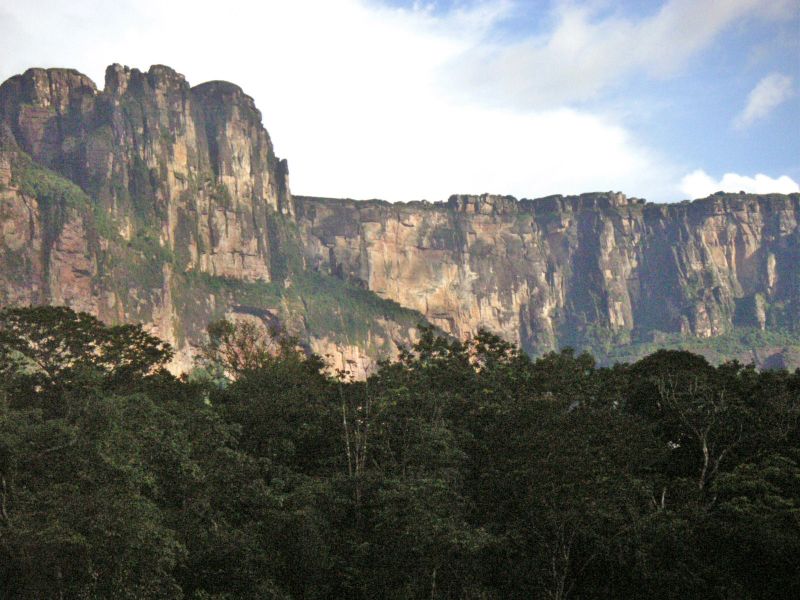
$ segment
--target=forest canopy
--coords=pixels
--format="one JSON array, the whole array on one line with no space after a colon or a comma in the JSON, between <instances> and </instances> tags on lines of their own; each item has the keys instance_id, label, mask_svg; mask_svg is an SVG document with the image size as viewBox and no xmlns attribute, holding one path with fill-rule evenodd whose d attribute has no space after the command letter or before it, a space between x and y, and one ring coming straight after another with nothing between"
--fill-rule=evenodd
<instances>
[{"instance_id":1,"label":"forest canopy","mask_svg":"<svg viewBox=\"0 0 800 600\"><path fill-rule=\"evenodd\" d=\"M466 599L537 598L800 598L800 372L760 371L734 362L712 367L703 357L680 351L659 351L633 364L599 368L591 356L567 350L534 359L486 331L463 343L423 330L419 341L364 381L328 372L321 358L304 352L293 340L229 323L212 324L203 369L179 379L165 370L171 347L136 326L108 327L92 317L59 306L0 310L0 597L14 600L92 598L257 599L397 598Z\"/></svg>"}]
</instances>

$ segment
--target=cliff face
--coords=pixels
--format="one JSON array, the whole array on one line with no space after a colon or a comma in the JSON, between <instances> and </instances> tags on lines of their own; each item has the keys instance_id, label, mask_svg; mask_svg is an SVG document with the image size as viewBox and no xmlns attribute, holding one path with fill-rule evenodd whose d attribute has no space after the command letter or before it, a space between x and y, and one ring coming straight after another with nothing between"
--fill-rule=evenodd
<instances>
[{"instance_id":1,"label":"cliff face","mask_svg":"<svg viewBox=\"0 0 800 600\"><path fill-rule=\"evenodd\" d=\"M162 247L187 253L185 267L216 275L268 281L270 253L266 222L267 208L290 215L293 205L288 190L286 162L276 160L271 143L252 100L233 84L213 82L191 88L183 77L167 67L155 66L145 73L115 65L107 68L104 92L99 92L88 78L74 71L32 69L0 86L0 120L15 138L17 145L37 162L76 183L119 224L119 234L127 240L144 227L154 230Z\"/></svg>"},{"instance_id":2,"label":"cliff face","mask_svg":"<svg viewBox=\"0 0 800 600\"><path fill-rule=\"evenodd\" d=\"M551 197L532 201L496 196L454 196L445 204L360 202L296 197L297 217L313 266L358 281L381 296L417 310L445 330L463 338L483 326L521 345L530 353L569 345L626 343L672 332L705 338L728 333L736 326L788 328L799 322L800 294L800 196L718 195L690 203L654 205L619 194L588 194L577 197Z\"/></svg>"},{"instance_id":3,"label":"cliff face","mask_svg":"<svg viewBox=\"0 0 800 600\"><path fill-rule=\"evenodd\" d=\"M294 209L288 183L287 163L275 157L272 144L252 99L230 82L210 82L192 88L177 72L161 65L144 72L113 64L106 72L105 90L99 91L91 80L75 71L62 69L32 69L0 85L0 304L56 303L91 312L110 322L140 321L182 350L178 366L188 366L190 347L203 339L205 325L210 319L258 312L265 323L279 322L341 367L355 359L362 371L369 362L363 351L367 336L396 349L391 333L397 324L367 327L350 341L340 321L310 332L298 309L305 302L301 291L282 292L289 286L287 264L303 269L292 227Z\"/></svg>"},{"instance_id":4,"label":"cliff face","mask_svg":"<svg viewBox=\"0 0 800 600\"><path fill-rule=\"evenodd\" d=\"M224 316L251 319L291 331L338 368L350 368L363 377L375 359L390 356L415 337L415 325L424 318L460 338L486 327L536 354L568 344L602 353L632 343L718 337L742 329L796 332L800 317L800 196L717 195L690 203L657 205L611 193L517 201L503 196L453 196L447 203L390 203L291 197L287 164L276 157L253 100L231 83L212 82L192 87L175 71L158 65L145 72L114 65L107 69L104 90L76 71L32 69L0 85L0 304L56 303L88 311L110 322L142 322L179 349L178 368L189 366L192 347L201 342L207 322ZM763 363L771 352L750 356Z\"/></svg>"}]
</instances>

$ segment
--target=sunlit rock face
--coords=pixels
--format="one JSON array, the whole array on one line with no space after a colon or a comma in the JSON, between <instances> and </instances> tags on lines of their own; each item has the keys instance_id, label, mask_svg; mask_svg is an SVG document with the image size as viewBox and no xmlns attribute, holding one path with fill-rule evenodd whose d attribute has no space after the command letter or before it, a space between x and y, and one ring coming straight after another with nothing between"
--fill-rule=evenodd
<instances>
[{"instance_id":1,"label":"sunlit rock face","mask_svg":"<svg viewBox=\"0 0 800 600\"><path fill-rule=\"evenodd\" d=\"M614 193L522 200L501 196L454 196L444 203L417 202L394 204L291 196L286 162L278 159L252 99L230 82L209 82L191 88L182 75L162 65L144 72L114 64L107 69L103 90L76 70L32 68L0 85L0 304L62 303L112 322L141 322L178 349L175 369L189 368L193 350L203 342L206 323L219 317L251 318L298 336L308 349L327 357L333 368L364 377L381 358L391 357L416 338L416 323L426 320L460 339L486 328L536 354L567 345L604 347L673 335L712 339L739 326L765 330L796 330L800 321L800 195L720 194L690 203L655 205ZM773 355L761 349L745 359L767 364Z\"/></svg>"},{"instance_id":2,"label":"sunlit rock face","mask_svg":"<svg viewBox=\"0 0 800 600\"><path fill-rule=\"evenodd\" d=\"M289 187L287 162L277 158L253 100L234 84L218 81L191 87L182 75L159 64L145 72L114 64L107 69L102 91L86 76L69 69L31 69L0 85L0 305L43 303L63 304L92 313L110 323L140 322L176 347L175 370L190 368L195 350L204 341L206 324L215 318L256 318L265 325L299 336L307 348L328 356L333 369L348 370L362 377L377 360L396 354L398 343L412 341L418 316L405 314L405 325L382 316L363 326L355 326L341 312L328 320L313 303L314 295L326 294L318 304L330 303L331 290L318 291L313 285L295 286L303 261L294 225L294 206Z\"/></svg>"},{"instance_id":3,"label":"sunlit rock face","mask_svg":"<svg viewBox=\"0 0 800 600\"><path fill-rule=\"evenodd\" d=\"M32 69L0 85L0 123L3 133L0 179L4 180L2 215L3 244L5 249L1 298L8 303L53 302L92 312L109 321L141 320L172 343L182 343L180 319L172 302L174 269L250 281L271 281L271 243L267 221L269 214L293 214L286 162L277 159L252 99L231 83L213 82L191 88L182 75L165 66L153 66L147 73L114 64L107 69L104 90L100 91L88 77L67 69ZM41 218L41 198L25 194L19 183L24 173L12 177L17 150L79 186L93 203L91 207L68 207L57 223L51 218ZM142 259L165 263L149 265L147 282L136 273L114 273L114 263L98 256L110 243L133 255L148 246L158 251ZM115 231L100 231L97 215L105 215Z\"/></svg>"},{"instance_id":4,"label":"sunlit rock face","mask_svg":"<svg viewBox=\"0 0 800 600\"><path fill-rule=\"evenodd\" d=\"M231 83L213 82L191 88L182 75L165 66L152 66L147 73L114 64L107 69L104 91L98 91L92 81L75 71L58 69L32 69L5 82L0 90L0 115L21 149L38 162L78 184L121 224L120 233L127 238L143 227L156 231L164 248L185 253L188 267L215 275L268 281L270 277L266 209L292 214L292 201L288 191L286 164L275 158L271 142L252 99Z\"/></svg>"},{"instance_id":5,"label":"sunlit rock face","mask_svg":"<svg viewBox=\"0 0 800 600\"><path fill-rule=\"evenodd\" d=\"M779 327L797 323L800 195L717 195L690 203L655 205L613 193L517 201L505 196L452 196L447 203L418 203L396 204L296 197L297 216L311 265L357 281L378 294L415 309L448 332L464 338L483 326L536 353L598 335L624 340L654 332L681 332L690 336L711 337L728 332L737 324L767 326L766 306L775 307L770 319Z\"/></svg>"}]
</instances>

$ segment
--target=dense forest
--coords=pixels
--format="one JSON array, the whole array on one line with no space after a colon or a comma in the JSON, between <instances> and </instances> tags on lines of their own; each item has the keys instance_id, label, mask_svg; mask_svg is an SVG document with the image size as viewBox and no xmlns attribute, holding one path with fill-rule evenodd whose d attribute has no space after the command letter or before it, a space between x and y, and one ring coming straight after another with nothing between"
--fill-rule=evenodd
<instances>
[{"instance_id":1,"label":"dense forest","mask_svg":"<svg viewBox=\"0 0 800 600\"><path fill-rule=\"evenodd\" d=\"M11 600L94 598L278 599L367 598L491 599L520 598L800 598L800 372L763 371L730 362L717 367L688 352L661 350L633 364L598 369L591 356L566 350L534 359L487 332L463 344L424 329L418 343L364 381L326 371L324 362L277 333L269 335L245 323L214 323L201 365L189 376L177 378L165 370L172 349L137 326L106 326L94 318L59 306L0 310L0 597Z\"/></svg>"}]
</instances>

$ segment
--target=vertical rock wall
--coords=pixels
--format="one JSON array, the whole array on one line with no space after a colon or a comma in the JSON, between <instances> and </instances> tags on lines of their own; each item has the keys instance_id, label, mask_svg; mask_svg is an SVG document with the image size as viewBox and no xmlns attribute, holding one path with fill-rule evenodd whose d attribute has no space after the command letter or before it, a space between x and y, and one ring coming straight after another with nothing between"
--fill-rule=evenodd
<instances>
[{"instance_id":1,"label":"vertical rock wall","mask_svg":"<svg viewBox=\"0 0 800 600\"><path fill-rule=\"evenodd\" d=\"M286 162L277 159L252 99L231 83L211 82L192 89L182 76L166 66L153 66L147 73L114 64L107 69L104 91L99 91L90 79L70 69L32 69L0 85L0 215L3 235L0 259L0 302L17 304L50 302L92 312L109 321L143 321L169 342L181 344L183 326L173 304L174 273L187 271L240 280L269 282L272 278L272 243L268 221L271 215L293 215ZM79 186L63 195L66 185L37 167L43 166Z\"/></svg>"},{"instance_id":2,"label":"vertical rock wall","mask_svg":"<svg viewBox=\"0 0 800 600\"><path fill-rule=\"evenodd\" d=\"M88 78L74 71L58 69L32 69L0 86L0 121L11 131L20 149L42 164L78 184L119 224L119 234L128 240L138 235L157 235L162 246L181 255L182 266L215 275L265 281L270 280L270 243L267 224L268 211L293 214L286 163L277 159L252 99L231 83L213 82L191 88L182 76L166 66L152 66L147 73L113 64L106 72L105 91L99 92Z\"/></svg>"},{"instance_id":3,"label":"vertical rock wall","mask_svg":"<svg viewBox=\"0 0 800 600\"><path fill-rule=\"evenodd\" d=\"M691 203L653 205L612 193L518 201L500 196L454 196L445 204L360 202L297 197L297 215L313 266L354 280L380 295L417 310L449 332L463 338L483 326L536 352L595 338L625 341L667 331L708 338L730 331L734 324L789 326L798 323L798 221L800 217L800 196L718 195Z\"/></svg>"},{"instance_id":4,"label":"vertical rock wall","mask_svg":"<svg viewBox=\"0 0 800 600\"><path fill-rule=\"evenodd\" d=\"M447 203L392 203L291 197L286 162L278 159L252 99L234 84L215 81L192 87L170 67L154 66L145 72L113 64L107 71L103 90L75 70L34 68L0 85L0 304L56 303L91 312L110 322L140 321L180 349L186 367L189 347L200 342L208 319L256 313L263 322L278 320L291 331L306 336L309 347L363 376L375 360L413 339L415 319L423 317L462 339L485 327L535 353L568 345L612 346L638 340L659 339L665 332L710 339L740 325L764 329L797 329L800 318L800 196L720 194L690 203L655 205L614 193L522 200L501 196L452 196ZM418 312L406 311L363 290ZM344 289L332 280L354 284Z\"/></svg>"}]
</instances>

